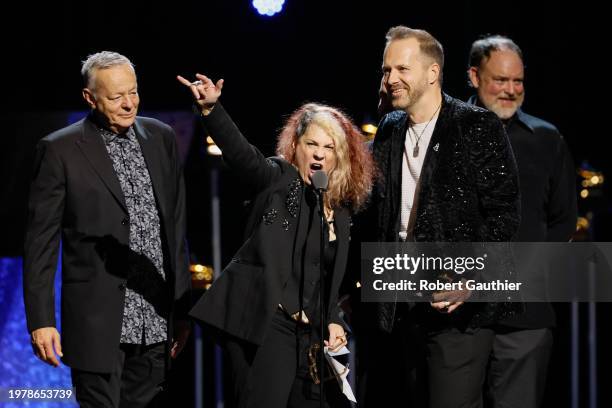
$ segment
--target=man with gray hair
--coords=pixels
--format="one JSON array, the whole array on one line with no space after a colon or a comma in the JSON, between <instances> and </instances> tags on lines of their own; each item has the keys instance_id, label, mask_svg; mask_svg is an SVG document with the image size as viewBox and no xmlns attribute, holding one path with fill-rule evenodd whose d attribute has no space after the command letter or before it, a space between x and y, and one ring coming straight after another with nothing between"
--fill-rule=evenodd
<instances>
[{"instance_id":1,"label":"man with gray hair","mask_svg":"<svg viewBox=\"0 0 612 408\"><path fill-rule=\"evenodd\" d=\"M520 110L525 97L523 53L516 43L509 38L496 35L482 38L472 44L469 60L468 75L470 84L478 93L468 100L472 104L486 108L495 113L504 123L518 166L521 195L521 221L516 239L522 242L569 241L576 226L576 195L575 172L571 156L563 138L555 126ZM553 341L551 328L555 326L555 315L549 303L526 303L523 313L503 320L492 326L495 332L488 373L487 386L491 407L537 407L541 405L544 391L547 369Z\"/></svg>"},{"instance_id":2,"label":"man with gray hair","mask_svg":"<svg viewBox=\"0 0 612 408\"><path fill-rule=\"evenodd\" d=\"M58 355L72 370L72 380L80 406L125 407L146 406L162 387L169 362L167 356L175 357L185 343L190 328L186 321L190 284L185 243L185 194L174 132L169 126L154 119L137 116L139 100L135 70L129 59L119 53L104 51L89 56L82 66L84 83L83 96L92 111L85 119L45 136L38 144L29 201L24 260L24 292L28 329L31 334L34 353L43 361L54 366L59 366ZM62 338L56 329L53 285L61 241L62 255Z\"/></svg>"}]
</instances>

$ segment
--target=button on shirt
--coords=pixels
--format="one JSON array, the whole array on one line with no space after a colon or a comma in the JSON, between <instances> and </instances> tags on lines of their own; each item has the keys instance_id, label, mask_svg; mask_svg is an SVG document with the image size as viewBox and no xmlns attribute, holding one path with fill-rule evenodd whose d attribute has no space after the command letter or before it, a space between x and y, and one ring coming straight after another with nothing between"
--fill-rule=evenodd
<instances>
[{"instance_id":1,"label":"button on shirt","mask_svg":"<svg viewBox=\"0 0 612 408\"><path fill-rule=\"evenodd\" d=\"M151 344L165 341L167 336L168 297L163 266L163 258L160 234L160 222L149 173L133 128L129 128L125 134L118 135L105 129L99 129L124 195L129 216L122 220L122 224L129 228L129 246L130 252L128 265L126 265L128 280L126 285L119 288L125 290L125 300L120 343L143 344Z\"/></svg>"}]
</instances>

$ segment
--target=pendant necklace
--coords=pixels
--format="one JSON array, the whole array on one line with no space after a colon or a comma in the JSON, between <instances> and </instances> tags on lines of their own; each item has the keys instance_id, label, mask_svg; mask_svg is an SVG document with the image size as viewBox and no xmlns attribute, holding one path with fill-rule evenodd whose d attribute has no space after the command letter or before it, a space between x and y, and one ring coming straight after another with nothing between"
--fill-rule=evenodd
<instances>
[{"instance_id":1,"label":"pendant necklace","mask_svg":"<svg viewBox=\"0 0 612 408\"><path fill-rule=\"evenodd\" d=\"M413 156L414 158L418 157L419 153L419 143L420 139L424 133L430 123L433 119L437 113L441 106L441 102L440 104L434 112L430 119L425 126L418 137L417 138L417 133L414 129L413 125L410 125L410 129L415 136L415 141L416 139L415 145L413 149Z\"/></svg>"}]
</instances>

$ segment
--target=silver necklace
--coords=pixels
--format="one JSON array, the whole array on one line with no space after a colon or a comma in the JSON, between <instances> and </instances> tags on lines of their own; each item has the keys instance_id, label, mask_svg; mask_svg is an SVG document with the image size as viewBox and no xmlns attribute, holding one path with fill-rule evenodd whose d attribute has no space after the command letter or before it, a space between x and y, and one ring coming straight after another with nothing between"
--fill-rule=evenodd
<instances>
[{"instance_id":1,"label":"silver necklace","mask_svg":"<svg viewBox=\"0 0 612 408\"><path fill-rule=\"evenodd\" d=\"M434 112L430 119L425 126L418 137L414 137L416 140L415 145L413 149L413 156L414 158L418 157L419 151L419 143L420 139L424 133L430 123L433 119L437 113L441 106L441 102L440 104ZM413 124L410 124L410 129L415 136L417 135L417 133L414 129Z\"/></svg>"}]
</instances>

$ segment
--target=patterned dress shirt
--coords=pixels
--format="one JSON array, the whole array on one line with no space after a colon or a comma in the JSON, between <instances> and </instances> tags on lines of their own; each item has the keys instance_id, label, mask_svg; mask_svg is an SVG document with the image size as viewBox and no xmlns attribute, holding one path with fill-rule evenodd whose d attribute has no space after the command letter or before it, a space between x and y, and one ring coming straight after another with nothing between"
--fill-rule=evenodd
<instances>
[{"instance_id":1,"label":"patterned dress shirt","mask_svg":"<svg viewBox=\"0 0 612 408\"><path fill-rule=\"evenodd\" d=\"M125 198L129 216L129 261L126 267L128 276L121 334L121 343L140 344L151 344L165 341L167 337L167 326L168 306L166 279L163 267L163 257L160 233L160 221L149 172L132 126L125 134L118 135L105 129L99 129Z\"/></svg>"}]
</instances>

